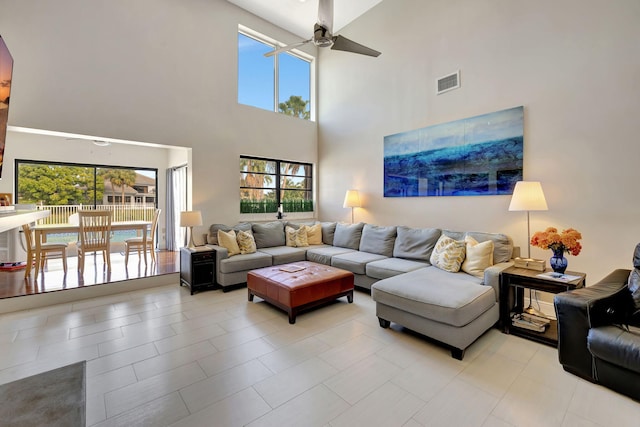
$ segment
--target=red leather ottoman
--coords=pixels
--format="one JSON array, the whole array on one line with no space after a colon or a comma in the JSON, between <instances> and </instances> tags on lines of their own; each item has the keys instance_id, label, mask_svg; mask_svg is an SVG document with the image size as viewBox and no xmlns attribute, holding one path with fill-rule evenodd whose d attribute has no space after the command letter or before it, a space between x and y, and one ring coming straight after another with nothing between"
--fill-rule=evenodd
<instances>
[{"instance_id":1,"label":"red leather ottoman","mask_svg":"<svg viewBox=\"0 0 640 427\"><path fill-rule=\"evenodd\" d=\"M333 267L306 261L296 262L296 263L280 265L250 271L247 276L248 300L253 301L254 294L267 302L286 311L289 315L289 323L294 324L298 312L327 302L343 296L347 296L348 302L353 303L354 276L351 272Z\"/></svg>"}]
</instances>

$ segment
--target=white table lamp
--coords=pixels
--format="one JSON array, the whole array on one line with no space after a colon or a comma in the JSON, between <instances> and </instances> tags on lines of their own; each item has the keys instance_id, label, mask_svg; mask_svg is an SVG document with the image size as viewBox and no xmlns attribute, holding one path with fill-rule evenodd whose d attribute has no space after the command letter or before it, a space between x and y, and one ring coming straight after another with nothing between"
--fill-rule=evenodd
<instances>
[{"instance_id":1,"label":"white table lamp","mask_svg":"<svg viewBox=\"0 0 640 427\"><path fill-rule=\"evenodd\" d=\"M354 208L361 207L361 204L358 190L352 190L347 190L344 201L343 206L345 208L351 208L352 218L352 224L354 221Z\"/></svg>"},{"instance_id":2,"label":"white table lamp","mask_svg":"<svg viewBox=\"0 0 640 427\"><path fill-rule=\"evenodd\" d=\"M188 248L194 248L195 246L193 238L193 226L201 226L203 223L202 218L201 211L182 211L180 217L180 226L189 228L190 238Z\"/></svg>"},{"instance_id":3,"label":"white table lamp","mask_svg":"<svg viewBox=\"0 0 640 427\"><path fill-rule=\"evenodd\" d=\"M518 181L515 186L509 207L509 211L526 211L527 215L527 258L531 258L530 250L531 248L530 223L530 211L546 211L548 208L546 201L540 182L528 181ZM544 314L535 309L532 305L532 291L530 288L529 293L529 306L523 312L540 316L545 318Z\"/></svg>"},{"instance_id":4,"label":"white table lamp","mask_svg":"<svg viewBox=\"0 0 640 427\"><path fill-rule=\"evenodd\" d=\"M540 182L528 181L520 181L516 183L509 207L509 211L527 211L527 245L528 251L527 255L530 259L530 211L546 211L548 208L544 194Z\"/></svg>"}]
</instances>

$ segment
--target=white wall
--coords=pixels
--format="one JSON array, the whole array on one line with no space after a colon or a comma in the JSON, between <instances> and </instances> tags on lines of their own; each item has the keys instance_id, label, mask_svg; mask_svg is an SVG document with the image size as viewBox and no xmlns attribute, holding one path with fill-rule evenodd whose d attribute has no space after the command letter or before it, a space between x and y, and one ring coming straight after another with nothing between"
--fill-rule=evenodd
<instances>
[{"instance_id":1,"label":"white wall","mask_svg":"<svg viewBox=\"0 0 640 427\"><path fill-rule=\"evenodd\" d=\"M116 138L192 148L193 208L202 210L205 225L216 222L231 223L239 220L238 161L241 154L272 157L313 163L317 162L317 132L315 123L237 104L237 39L238 23L285 42L298 41L296 37L223 0L57 0L53 2L0 0L0 31L15 59L9 125ZM309 45L304 51L315 54L315 47Z\"/></svg>"},{"instance_id":2,"label":"white wall","mask_svg":"<svg viewBox=\"0 0 640 427\"><path fill-rule=\"evenodd\" d=\"M166 168L184 163L187 155L187 149L173 149L169 148L119 144L114 143L106 147L97 146L87 140L68 140L62 137L8 131L4 155L2 177L0 181L0 193L13 193L15 201L15 159L27 160L91 164L110 166L125 166L139 168L154 168L158 170L158 207L165 210L166 198ZM161 215L158 226L159 232L159 247L165 248L165 226L164 215Z\"/></svg>"},{"instance_id":3,"label":"white wall","mask_svg":"<svg viewBox=\"0 0 640 427\"><path fill-rule=\"evenodd\" d=\"M525 112L524 179L541 181L551 210L531 213L532 232L550 226L575 228L583 233L583 252L577 257L569 257L569 269L588 273L588 283L594 283L615 268L631 268L632 251L640 239L640 207L635 188L639 180L640 88L640 3L636 0L542 0L533 2L508 0L386 0L340 32L346 36L383 52L377 60L335 51L320 50L319 120L320 218L350 220L350 211L341 207L346 189L355 187L364 193L364 209L356 209L356 220L382 224L400 224L509 233L518 245L526 247L525 212L507 212L510 196L383 198L383 136L522 105ZM436 97L435 79L460 68L462 88ZM548 259L552 253L532 247L532 256Z\"/></svg>"}]
</instances>

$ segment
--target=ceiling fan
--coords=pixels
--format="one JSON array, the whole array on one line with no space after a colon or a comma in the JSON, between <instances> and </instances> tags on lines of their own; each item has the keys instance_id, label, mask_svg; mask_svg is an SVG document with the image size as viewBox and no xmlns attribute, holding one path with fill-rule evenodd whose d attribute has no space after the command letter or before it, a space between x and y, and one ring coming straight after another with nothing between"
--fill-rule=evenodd
<instances>
[{"instance_id":1,"label":"ceiling fan","mask_svg":"<svg viewBox=\"0 0 640 427\"><path fill-rule=\"evenodd\" d=\"M313 37L307 40L281 47L269 52L265 53L264 56L268 57L282 53L303 45L312 42L318 47L331 47L332 50L340 50L370 56L377 57L382 53L362 45L340 35L332 35L333 19L333 0L319 0L318 19L314 27Z\"/></svg>"}]
</instances>

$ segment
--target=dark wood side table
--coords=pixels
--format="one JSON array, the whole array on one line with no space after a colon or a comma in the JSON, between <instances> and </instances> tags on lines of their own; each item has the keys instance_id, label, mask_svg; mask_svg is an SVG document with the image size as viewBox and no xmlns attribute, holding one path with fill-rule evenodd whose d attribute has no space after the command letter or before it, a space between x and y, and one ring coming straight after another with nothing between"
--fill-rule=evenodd
<instances>
[{"instance_id":1,"label":"dark wood side table","mask_svg":"<svg viewBox=\"0 0 640 427\"><path fill-rule=\"evenodd\" d=\"M215 288L216 282L216 251L205 246L204 247L188 248L184 247L180 249L180 284L189 286L192 296L195 291Z\"/></svg>"},{"instance_id":2,"label":"dark wood side table","mask_svg":"<svg viewBox=\"0 0 640 427\"><path fill-rule=\"evenodd\" d=\"M502 272L500 276L500 325L503 332L519 336L556 347L558 342L557 321L552 319L550 324L544 332L537 332L512 325L511 318L511 313L521 313L524 308L524 292L526 288L555 294L570 290L584 287L586 283L586 273L566 271L566 275L577 276L578 279L567 281L554 280L537 276L543 272L522 268L510 267ZM553 271L548 269L545 273Z\"/></svg>"}]
</instances>

